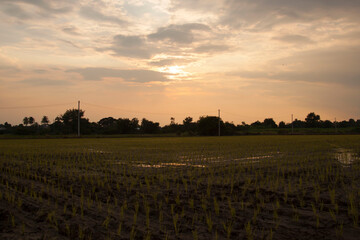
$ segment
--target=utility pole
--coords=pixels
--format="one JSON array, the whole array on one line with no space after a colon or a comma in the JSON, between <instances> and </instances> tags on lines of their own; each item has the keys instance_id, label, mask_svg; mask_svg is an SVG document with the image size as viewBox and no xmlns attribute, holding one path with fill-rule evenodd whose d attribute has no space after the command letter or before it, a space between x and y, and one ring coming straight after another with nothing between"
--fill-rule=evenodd
<instances>
[{"instance_id":1,"label":"utility pole","mask_svg":"<svg viewBox=\"0 0 360 240\"><path fill-rule=\"evenodd\" d=\"M335 118L335 123L334 121L335 128L336 134L337 132L337 127L336 116Z\"/></svg>"},{"instance_id":2,"label":"utility pole","mask_svg":"<svg viewBox=\"0 0 360 240\"><path fill-rule=\"evenodd\" d=\"M218 109L218 136L222 135L221 134L220 129L220 109Z\"/></svg>"},{"instance_id":3,"label":"utility pole","mask_svg":"<svg viewBox=\"0 0 360 240\"><path fill-rule=\"evenodd\" d=\"M80 137L80 101L78 101L78 137Z\"/></svg>"},{"instance_id":4,"label":"utility pole","mask_svg":"<svg viewBox=\"0 0 360 240\"><path fill-rule=\"evenodd\" d=\"M293 114L291 114L291 126L292 130L291 131L293 135Z\"/></svg>"}]
</instances>

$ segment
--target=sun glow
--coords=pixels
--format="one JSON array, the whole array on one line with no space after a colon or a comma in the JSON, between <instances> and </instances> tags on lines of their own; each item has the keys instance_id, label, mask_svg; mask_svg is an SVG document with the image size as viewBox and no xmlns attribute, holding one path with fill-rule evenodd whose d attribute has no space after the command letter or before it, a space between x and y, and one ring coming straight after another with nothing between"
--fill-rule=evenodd
<instances>
[{"instance_id":1,"label":"sun glow","mask_svg":"<svg viewBox=\"0 0 360 240\"><path fill-rule=\"evenodd\" d=\"M183 70L184 68L184 66L181 66L175 65L173 66L168 66L160 68L159 70L164 73L168 74L167 78L168 77L170 79L176 79L183 78L189 76L189 73Z\"/></svg>"},{"instance_id":2,"label":"sun glow","mask_svg":"<svg viewBox=\"0 0 360 240\"><path fill-rule=\"evenodd\" d=\"M183 72L182 67L180 66L174 65L176 66L171 66L167 67L166 73L167 72L171 74L179 74Z\"/></svg>"}]
</instances>

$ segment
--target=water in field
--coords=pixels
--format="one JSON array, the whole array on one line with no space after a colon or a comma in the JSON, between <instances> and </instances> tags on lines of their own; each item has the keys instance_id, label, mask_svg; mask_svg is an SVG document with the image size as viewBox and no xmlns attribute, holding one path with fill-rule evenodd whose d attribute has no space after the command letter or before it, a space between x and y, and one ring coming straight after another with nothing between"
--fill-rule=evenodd
<instances>
[{"instance_id":1,"label":"water in field","mask_svg":"<svg viewBox=\"0 0 360 240\"><path fill-rule=\"evenodd\" d=\"M211 166L211 164L215 164L219 165L228 164L232 162L240 162L243 164L250 164L257 163L263 160L277 156L281 153L280 152L277 152L266 155L261 155L253 156L238 158L226 158L217 156L213 156L197 155L196 156L192 155L182 155L178 156L177 162L164 162L156 164L149 164L141 163L133 166L139 167L146 168L152 168L175 167L190 167L203 168Z\"/></svg>"},{"instance_id":2,"label":"water in field","mask_svg":"<svg viewBox=\"0 0 360 240\"><path fill-rule=\"evenodd\" d=\"M354 162L360 160L360 157L355 153L351 150L349 149L345 149L341 148L336 150L339 152L335 153L335 157L339 162L345 166L349 166Z\"/></svg>"}]
</instances>

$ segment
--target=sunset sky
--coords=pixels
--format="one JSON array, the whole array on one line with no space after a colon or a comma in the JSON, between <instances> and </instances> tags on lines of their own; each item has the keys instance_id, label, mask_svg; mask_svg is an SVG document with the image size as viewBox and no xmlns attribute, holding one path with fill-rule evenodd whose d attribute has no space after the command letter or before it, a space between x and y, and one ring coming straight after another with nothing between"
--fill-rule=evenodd
<instances>
[{"instance_id":1,"label":"sunset sky","mask_svg":"<svg viewBox=\"0 0 360 240\"><path fill-rule=\"evenodd\" d=\"M290 122L291 116L303 120L310 111L320 115L322 119L336 120L360 119L360 0L142 0L119 1L115 0L60 0L0 0L0 123L20 124L25 116L32 116L40 123L42 115L47 115L51 121L67 109L76 108L79 99L89 121L97 121L104 117L127 118L145 118L168 125L172 116L179 124L186 116L191 116L196 120L202 115L217 115L217 110L221 109L221 119L239 124L243 121L250 123L270 116L277 122L281 121Z\"/></svg>"}]
</instances>

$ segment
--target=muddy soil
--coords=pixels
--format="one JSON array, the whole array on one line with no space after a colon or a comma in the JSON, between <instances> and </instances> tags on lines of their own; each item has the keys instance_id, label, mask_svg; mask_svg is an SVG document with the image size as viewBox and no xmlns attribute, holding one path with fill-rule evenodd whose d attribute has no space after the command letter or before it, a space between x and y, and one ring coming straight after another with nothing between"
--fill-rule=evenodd
<instances>
[{"instance_id":1,"label":"muddy soil","mask_svg":"<svg viewBox=\"0 0 360 240\"><path fill-rule=\"evenodd\" d=\"M82 156L85 161L76 163L80 157L75 154L67 159L49 159L50 156L43 156L32 164L20 155L2 163L0 171L0 239L7 239L307 239L359 239L359 192L353 191L359 188L360 178L352 166L345 168L334 159L323 161L316 169L313 162L307 162L301 165L294 163L275 166L273 161L268 164L229 162L198 168L180 165L163 168L143 168L129 164L115 164L110 161L104 165L95 164L97 156ZM72 161L72 165L62 165L59 161Z\"/></svg>"}]
</instances>

